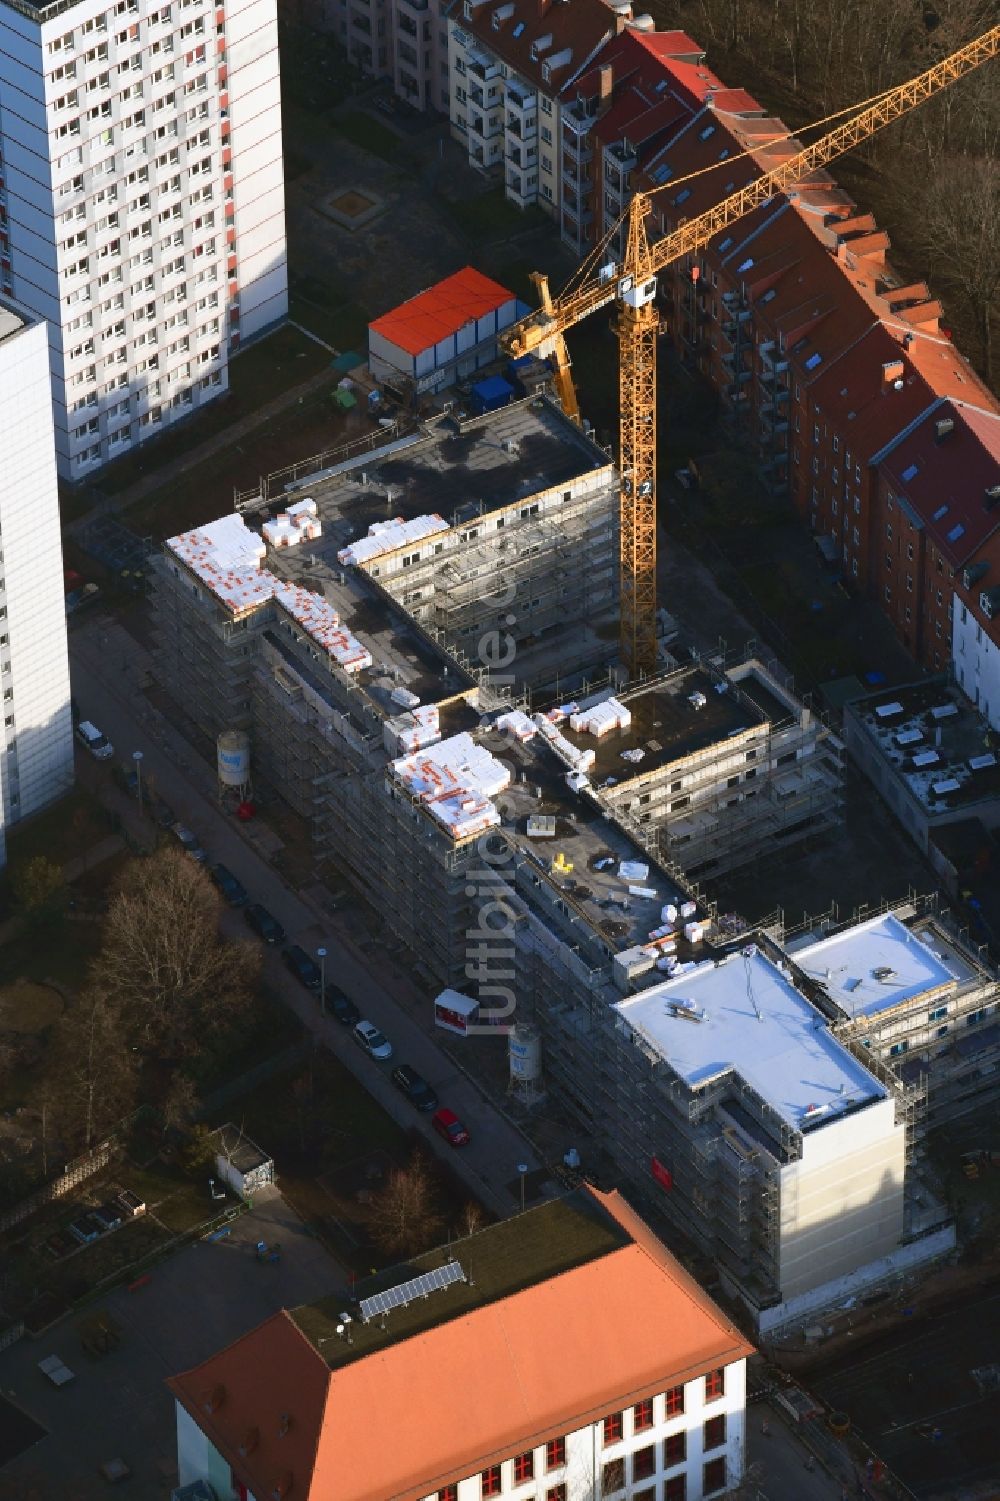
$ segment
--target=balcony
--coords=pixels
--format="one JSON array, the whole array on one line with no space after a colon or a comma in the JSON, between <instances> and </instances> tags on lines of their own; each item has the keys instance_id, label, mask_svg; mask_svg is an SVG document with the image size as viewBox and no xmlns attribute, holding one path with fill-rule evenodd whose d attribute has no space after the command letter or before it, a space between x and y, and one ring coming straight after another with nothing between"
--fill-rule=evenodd
<instances>
[{"instance_id":1,"label":"balcony","mask_svg":"<svg viewBox=\"0 0 1000 1501\"><path fill-rule=\"evenodd\" d=\"M535 93L528 91L525 87L514 80L509 79L506 88L506 99L509 107L523 114L529 112L534 113L537 108L537 97Z\"/></svg>"},{"instance_id":2,"label":"balcony","mask_svg":"<svg viewBox=\"0 0 1000 1501\"><path fill-rule=\"evenodd\" d=\"M606 154L625 171L633 170L637 163L637 156L634 148L626 141L613 143L606 148Z\"/></svg>"},{"instance_id":3,"label":"balcony","mask_svg":"<svg viewBox=\"0 0 1000 1501\"><path fill-rule=\"evenodd\" d=\"M533 147L509 147L505 153L506 160L519 170L525 170L537 166L537 153Z\"/></svg>"},{"instance_id":4,"label":"balcony","mask_svg":"<svg viewBox=\"0 0 1000 1501\"><path fill-rule=\"evenodd\" d=\"M593 160L593 150L588 146L581 146L577 139L569 135L564 134L563 141L564 166L573 165L585 166Z\"/></svg>"},{"instance_id":5,"label":"balcony","mask_svg":"<svg viewBox=\"0 0 1000 1501\"><path fill-rule=\"evenodd\" d=\"M567 182L572 184L581 192L585 192L593 188L593 180L586 172L585 168L579 167L568 158L564 158L563 167L563 177Z\"/></svg>"},{"instance_id":6,"label":"balcony","mask_svg":"<svg viewBox=\"0 0 1000 1501\"><path fill-rule=\"evenodd\" d=\"M470 116L468 122L469 135L485 142L502 136L502 127L499 117Z\"/></svg>"}]
</instances>

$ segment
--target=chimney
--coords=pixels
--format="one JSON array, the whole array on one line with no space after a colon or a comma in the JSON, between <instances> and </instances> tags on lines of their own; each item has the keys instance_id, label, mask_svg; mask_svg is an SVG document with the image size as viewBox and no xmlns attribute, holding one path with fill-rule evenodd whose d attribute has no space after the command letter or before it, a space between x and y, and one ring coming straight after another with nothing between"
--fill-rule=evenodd
<instances>
[{"instance_id":1,"label":"chimney","mask_svg":"<svg viewBox=\"0 0 1000 1501\"><path fill-rule=\"evenodd\" d=\"M881 388L882 394L886 394L889 390L902 390L904 381L905 367L902 359L883 363L882 368L882 381Z\"/></svg>"},{"instance_id":2,"label":"chimney","mask_svg":"<svg viewBox=\"0 0 1000 1501\"><path fill-rule=\"evenodd\" d=\"M553 0L537 0L537 14L540 19L545 16L551 7Z\"/></svg>"},{"instance_id":3,"label":"chimney","mask_svg":"<svg viewBox=\"0 0 1000 1501\"><path fill-rule=\"evenodd\" d=\"M603 108L610 100L613 87L613 65L606 63L601 65L599 69L598 92L598 108Z\"/></svg>"},{"instance_id":4,"label":"chimney","mask_svg":"<svg viewBox=\"0 0 1000 1501\"><path fill-rule=\"evenodd\" d=\"M934 425L935 433L935 444L941 444L954 431L954 420L949 417L937 419Z\"/></svg>"}]
</instances>

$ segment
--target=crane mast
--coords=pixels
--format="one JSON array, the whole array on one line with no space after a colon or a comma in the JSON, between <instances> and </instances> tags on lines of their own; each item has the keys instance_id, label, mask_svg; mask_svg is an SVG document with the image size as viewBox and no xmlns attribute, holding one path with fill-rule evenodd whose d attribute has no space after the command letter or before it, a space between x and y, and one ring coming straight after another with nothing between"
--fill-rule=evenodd
<instances>
[{"instance_id":1,"label":"crane mast","mask_svg":"<svg viewBox=\"0 0 1000 1501\"><path fill-rule=\"evenodd\" d=\"M646 228L653 194L635 193L627 211L627 236L622 265L605 264L567 292L553 299L545 275L533 275L541 305L511 330L504 341L514 357L531 352L552 361L557 389L565 413L578 422L579 412L564 334L592 313L615 302L619 356L620 586L620 657L630 676L655 670L657 554L656 533L656 340L659 321L655 298L657 274L676 261L704 247L723 228L756 209L816 169L860 143L1000 52L1000 26L996 26L916 77L882 95L869 106L803 150L651 245Z\"/></svg>"}]
</instances>

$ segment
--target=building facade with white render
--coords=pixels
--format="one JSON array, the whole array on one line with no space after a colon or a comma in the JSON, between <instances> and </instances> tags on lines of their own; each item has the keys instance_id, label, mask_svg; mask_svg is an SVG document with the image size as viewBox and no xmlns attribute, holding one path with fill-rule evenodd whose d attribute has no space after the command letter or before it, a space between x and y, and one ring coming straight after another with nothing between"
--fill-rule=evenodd
<instances>
[{"instance_id":1,"label":"building facade with white render","mask_svg":"<svg viewBox=\"0 0 1000 1501\"><path fill-rule=\"evenodd\" d=\"M0 738L0 864L5 859L5 830L70 790L73 780L73 744L65 609L46 331L22 308L0 296L0 431L3 435L0 475L0 680L4 718Z\"/></svg>"},{"instance_id":2,"label":"building facade with white render","mask_svg":"<svg viewBox=\"0 0 1000 1501\"><path fill-rule=\"evenodd\" d=\"M581 1188L357 1284L352 1300L342 1293L276 1315L226 1349L168 1383L176 1402L180 1489L174 1498L194 1498L207 1483L220 1501L292 1496L309 1501L474 1501L492 1498L528 1501L703 1501L731 1493L744 1477L746 1361L753 1349L619 1195ZM405 1428L393 1443L372 1446L351 1441L370 1416L375 1391L384 1410L398 1415ZM449 1394L445 1399L426 1371L439 1372ZM455 1401L455 1392L475 1392L474 1401Z\"/></svg>"},{"instance_id":3,"label":"building facade with white render","mask_svg":"<svg viewBox=\"0 0 1000 1501\"><path fill-rule=\"evenodd\" d=\"M0 288L47 322L57 461L61 477L77 481L227 389L229 354L288 312L276 0L80 0L74 4L0 0Z\"/></svg>"}]
</instances>

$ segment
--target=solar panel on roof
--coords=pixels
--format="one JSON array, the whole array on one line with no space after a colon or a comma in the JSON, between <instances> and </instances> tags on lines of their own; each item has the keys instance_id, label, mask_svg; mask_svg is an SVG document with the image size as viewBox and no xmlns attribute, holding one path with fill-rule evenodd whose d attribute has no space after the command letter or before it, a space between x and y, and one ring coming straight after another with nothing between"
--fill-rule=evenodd
<instances>
[{"instance_id":1,"label":"solar panel on roof","mask_svg":"<svg viewBox=\"0 0 1000 1501\"><path fill-rule=\"evenodd\" d=\"M362 1321L366 1323L397 1308L406 1306L418 1297L429 1297L431 1292L443 1289L457 1282L468 1280L460 1262L453 1261L408 1281L375 1294L359 1303Z\"/></svg>"}]
</instances>

